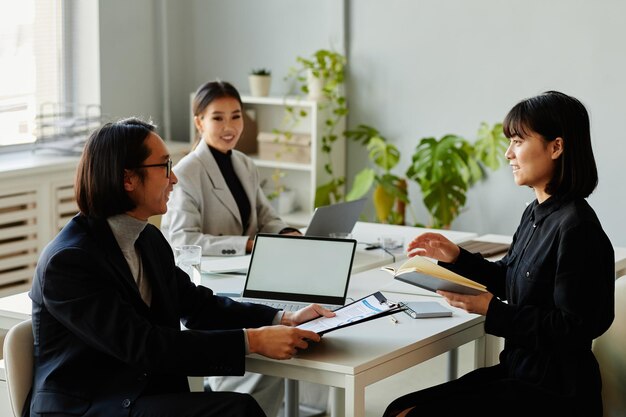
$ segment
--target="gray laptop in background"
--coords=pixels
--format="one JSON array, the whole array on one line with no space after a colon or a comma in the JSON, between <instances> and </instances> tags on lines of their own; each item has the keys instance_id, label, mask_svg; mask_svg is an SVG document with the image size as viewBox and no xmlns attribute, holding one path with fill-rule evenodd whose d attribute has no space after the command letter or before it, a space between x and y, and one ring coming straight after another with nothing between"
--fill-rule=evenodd
<instances>
[{"instance_id":1,"label":"gray laptop in background","mask_svg":"<svg viewBox=\"0 0 626 417\"><path fill-rule=\"evenodd\" d=\"M312 218L305 232L305 236L314 236L327 237L332 233L351 233L365 205L366 197L361 199L333 204L316 208Z\"/></svg>"},{"instance_id":2,"label":"gray laptop in background","mask_svg":"<svg viewBox=\"0 0 626 417\"><path fill-rule=\"evenodd\" d=\"M261 303L285 310L296 310L312 303L317 303L331 309L335 309L345 305L349 280L357 241L353 239L338 239L260 233L256 235L243 293L239 301Z\"/></svg>"}]
</instances>

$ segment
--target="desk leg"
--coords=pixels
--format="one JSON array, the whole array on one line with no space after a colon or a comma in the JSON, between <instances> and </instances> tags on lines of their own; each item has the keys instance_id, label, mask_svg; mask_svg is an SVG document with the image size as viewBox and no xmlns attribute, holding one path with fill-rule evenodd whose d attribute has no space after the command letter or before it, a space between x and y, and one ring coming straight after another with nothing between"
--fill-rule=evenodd
<instances>
[{"instance_id":1,"label":"desk leg","mask_svg":"<svg viewBox=\"0 0 626 417\"><path fill-rule=\"evenodd\" d=\"M331 417L345 417L345 390L342 388L334 387L330 387L330 413Z\"/></svg>"},{"instance_id":2,"label":"desk leg","mask_svg":"<svg viewBox=\"0 0 626 417\"><path fill-rule=\"evenodd\" d=\"M299 388L298 381L290 379L285 379L285 398L284 417L299 417Z\"/></svg>"},{"instance_id":3,"label":"desk leg","mask_svg":"<svg viewBox=\"0 0 626 417\"><path fill-rule=\"evenodd\" d=\"M474 345L475 352L474 357L474 369L485 367L486 351L486 337L484 336L475 340Z\"/></svg>"},{"instance_id":4,"label":"desk leg","mask_svg":"<svg viewBox=\"0 0 626 417\"><path fill-rule=\"evenodd\" d=\"M499 356L501 349L501 338L489 334L485 334L485 366L491 366L499 363Z\"/></svg>"},{"instance_id":5,"label":"desk leg","mask_svg":"<svg viewBox=\"0 0 626 417\"><path fill-rule=\"evenodd\" d=\"M346 376L345 401L345 416L358 417L365 417L365 386L354 377Z\"/></svg>"},{"instance_id":6,"label":"desk leg","mask_svg":"<svg viewBox=\"0 0 626 417\"><path fill-rule=\"evenodd\" d=\"M192 392L203 392L204 390L204 377L188 377L188 381L191 393Z\"/></svg>"},{"instance_id":7,"label":"desk leg","mask_svg":"<svg viewBox=\"0 0 626 417\"><path fill-rule=\"evenodd\" d=\"M448 353L448 381L451 381L457 379L458 373L458 348L453 348Z\"/></svg>"}]
</instances>

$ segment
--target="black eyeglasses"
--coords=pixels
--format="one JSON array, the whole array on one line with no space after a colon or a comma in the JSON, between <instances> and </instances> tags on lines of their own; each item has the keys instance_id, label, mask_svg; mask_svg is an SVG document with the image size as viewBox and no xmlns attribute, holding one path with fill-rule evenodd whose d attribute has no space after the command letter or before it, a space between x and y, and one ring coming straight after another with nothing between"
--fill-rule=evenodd
<instances>
[{"instance_id":1,"label":"black eyeglasses","mask_svg":"<svg viewBox=\"0 0 626 417\"><path fill-rule=\"evenodd\" d=\"M141 165L136 167L137 168L161 167L165 167L166 169L166 178L170 178L172 166L172 160L168 158L168 161L164 163L156 164Z\"/></svg>"}]
</instances>

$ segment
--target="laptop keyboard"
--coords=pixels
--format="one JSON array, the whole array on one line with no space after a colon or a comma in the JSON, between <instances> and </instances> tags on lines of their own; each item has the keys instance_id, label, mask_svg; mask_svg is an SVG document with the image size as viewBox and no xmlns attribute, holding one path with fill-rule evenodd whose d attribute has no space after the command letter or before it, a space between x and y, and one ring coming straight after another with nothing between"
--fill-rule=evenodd
<instances>
[{"instance_id":1,"label":"laptop keyboard","mask_svg":"<svg viewBox=\"0 0 626 417\"><path fill-rule=\"evenodd\" d=\"M304 305L295 304L287 303L274 302L266 301L259 301L257 303L269 306L278 309L286 311L296 311L306 306Z\"/></svg>"},{"instance_id":2,"label":"laptop keyboard","mask_svg":"<svg viewBox=\"0 0 626 417\"><path fill-rule=\"evenodd\" d=\"M243 301L251 302L268 306L278 309L286 311L296 311L305 307L310 304L297 304L286 302L272 301L266 300L248 299ZM322 307L333 310L338 307L327 305L322 305Z\"/></svg>"}]
</instances>

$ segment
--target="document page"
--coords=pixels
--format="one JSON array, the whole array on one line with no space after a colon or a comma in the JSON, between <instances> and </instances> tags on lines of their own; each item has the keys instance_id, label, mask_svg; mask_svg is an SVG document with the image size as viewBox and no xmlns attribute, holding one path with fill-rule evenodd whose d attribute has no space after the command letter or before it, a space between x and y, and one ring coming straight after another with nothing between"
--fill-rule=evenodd
<instances>
[{"instance_id":1,"label":"document page","mask_svg":"<svg viewBox=\"0 0 626 417\"><path fill-rule=\"evenodd\" d=\"M379 291L345 306L335 311L336 317L320 317L311 321L296 326L302 329L314 331L320 335L336 329L352 325L394 312L402 310L402 308L396 304L388 301Z\"/></svg>"},{"instance_id":2,"label":"document page","mask_svg":"<svg viewBox=\"0 0 626 417\"><path fill-rule=\"evenodd\" d=\"M250 262L251 255L246 255L244 256L220 257L203 257L201 268L202 273L217 274L246 275Z\"/></svg>"}]
</instances>

